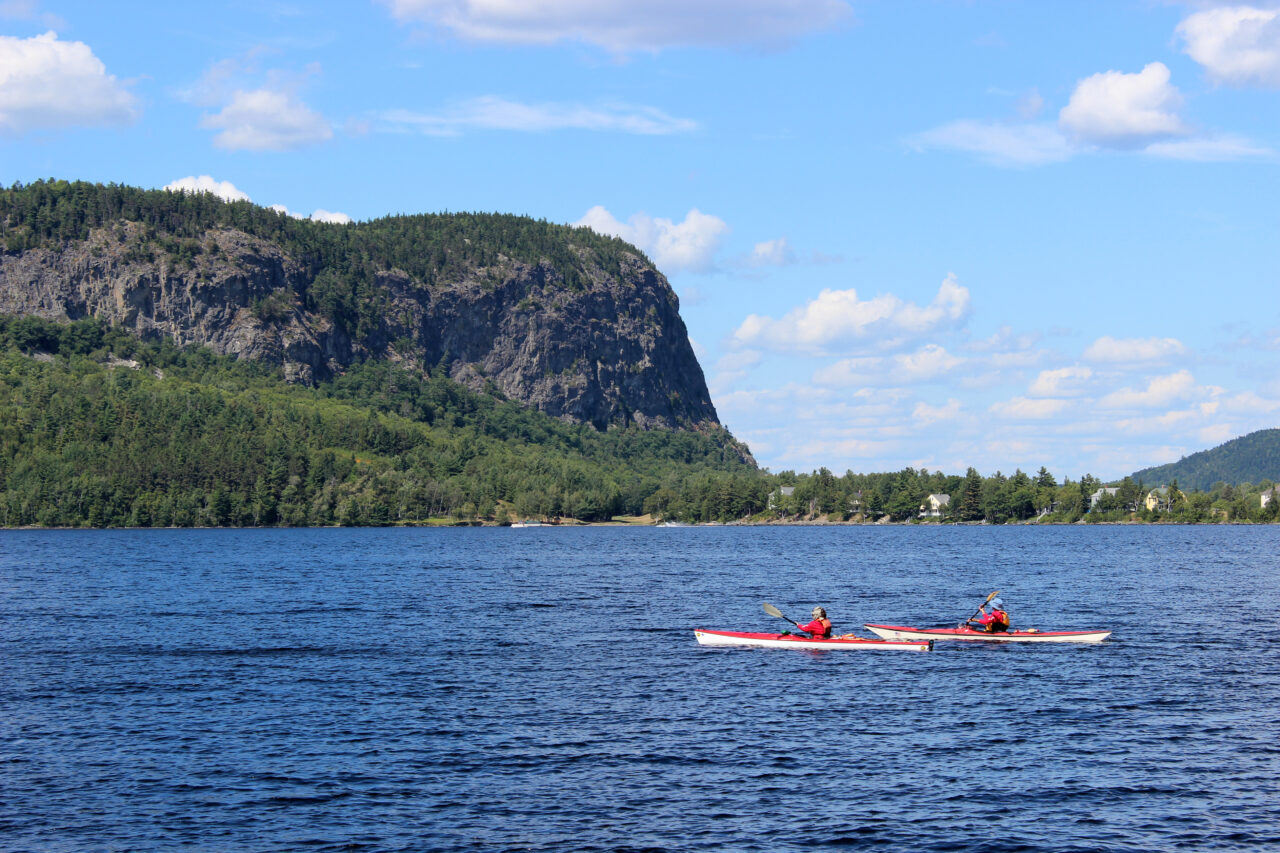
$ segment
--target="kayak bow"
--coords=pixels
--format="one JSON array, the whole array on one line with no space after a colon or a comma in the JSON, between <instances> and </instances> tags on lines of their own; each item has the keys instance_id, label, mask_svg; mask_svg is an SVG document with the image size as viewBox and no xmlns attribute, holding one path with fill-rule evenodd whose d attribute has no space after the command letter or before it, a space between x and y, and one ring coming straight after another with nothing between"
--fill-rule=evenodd
<instances>
[{"instance_id":1,"label":"kayak bow","mask_svg":"<svg viewBox=\"0 0 1280 853\"><path fill-rule=\"evenodd\" d=\"M695 634L698 644L712 646L783 648L813 650L888 650L927 651L932 649L933 643L931 638L874 639L848 636L825 639L786 634L739 632L696 629Z\"/></svg>"},{"instance_id":2,"label":"kayak bow","mask_svg":"<svg viewBox=\"0 0 1280 853\"><path fill-rule=\"evenodd\" d=\"M1055 642L1100 643L1110 635L1111 631L1044 631L1026 630L990 633L966 627L930 629L920 629L903 626L865 624L865 628L878 636L887 640L941 640L1050 643Z\"/></svg>"}]
</instances>

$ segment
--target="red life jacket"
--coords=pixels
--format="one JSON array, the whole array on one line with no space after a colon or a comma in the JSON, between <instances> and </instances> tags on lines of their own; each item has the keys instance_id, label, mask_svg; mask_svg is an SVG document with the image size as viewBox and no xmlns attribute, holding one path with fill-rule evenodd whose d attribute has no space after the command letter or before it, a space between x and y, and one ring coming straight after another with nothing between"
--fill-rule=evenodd
<instances>
[{"instance_id":1,"label":"red life jacket","mask_svg":"<svg viewBox=\"0 0 1280 853\"><path fill-rule=\"evenodd\" d=\"M800 626L800 630L811 634L816 638L830 638L832 631L832 624L829 619L825 618L815 619L806 625Z\"/></svg>"}]
</instances>

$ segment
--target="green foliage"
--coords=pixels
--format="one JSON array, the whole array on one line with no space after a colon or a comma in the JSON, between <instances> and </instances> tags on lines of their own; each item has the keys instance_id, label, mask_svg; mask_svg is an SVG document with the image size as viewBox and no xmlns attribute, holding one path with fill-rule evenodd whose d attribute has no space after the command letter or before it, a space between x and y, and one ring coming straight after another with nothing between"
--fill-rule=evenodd
<instances>
[{"instance_id":1,"label":"green foliage","mask_svg":"<svg viewBox=\"0 0 1280 853\"><path fill-rule=\"evenodd\" d=\"M739 491L759 479L728 433L624 429L601 433L588 426L571 425L510 402L474 393L444 378L421 378L385 362L367 363L316 389L287 385L278 369L215 355L204 349L177 350L169 342L144 343L89 319L64 326L35 318L0 317L0 525L99 526L301 525L414 523L437 517L466 521L497 518L499 506L515 506L519 515L557 516L569 514L592 521L641 512L646 499L666 483L723 477ZM736 492L709 511L740 512L745 504ZM112 359L133 358L138 367L112 366Z\"/></svg>"},{"instance_id":2,"label":"green foliage","mask_svg":"<svg viewBox=\"0 0 1280 853\"><path fill-rule=\"evenodd\" d=\"M1165 483L1177 480L1186 488L1208 491L1217 483L1239 484L1257 482L1263 479L1280 480L1280 429L1269 429L1255 432L1227 442L1215 448L1195 453L1175 463L1144 469L1133 474L1133 479L1153 483Z\"/></svg>"}]
</instances>

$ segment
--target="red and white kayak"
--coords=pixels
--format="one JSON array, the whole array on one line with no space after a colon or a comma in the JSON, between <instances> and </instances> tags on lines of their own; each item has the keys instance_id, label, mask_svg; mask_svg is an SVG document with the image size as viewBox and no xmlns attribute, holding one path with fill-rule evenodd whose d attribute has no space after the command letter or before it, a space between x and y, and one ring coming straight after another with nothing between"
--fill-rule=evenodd
<instances>
[{"instance_id":1,"label":"red and white kayak","mask_svg":"<svg viewBox=\"0 0 1280 853\"><path fill-rule=\"evenodd\" d=\"M1034 629L989 633L967 627L918 629L904 626L865 624L865 628L885 640L941 640L1050 643L1055 642L1100 643L1110 635L1111 631L1039 631Z\"/></svg>"},{"instance_id":2,"label":"red and white kayak","mask_svg":"<svg viewBox=\"0 0 1280 853\"><path fill-rule=\"evenodd\" d=\"M813 638L788 634L758 633L696 629L695 635L699 644L710 646L757 647L815 650L888 650L927 651L932 649L933 643L931 639L878 639L854 637L834 637L829 639Z\"/></svg>"}]
</instances>

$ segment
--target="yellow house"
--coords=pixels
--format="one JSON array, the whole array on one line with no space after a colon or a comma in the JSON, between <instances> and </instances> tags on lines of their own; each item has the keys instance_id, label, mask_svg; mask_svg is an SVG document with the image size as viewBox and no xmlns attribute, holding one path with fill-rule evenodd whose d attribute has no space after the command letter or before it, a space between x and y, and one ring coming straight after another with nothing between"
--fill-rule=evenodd
<instances>
[{"instance_id":1,"label":"yellow house","mask_svg":"<svg viewBox=\"0 0 1280 853\"><path fill-rule=\"evenodd\" d=\"M1170 508L1170 495L1168 487L1160 487L1150 491L1146 497L1145 502L1145 506L1148 511L1151 511L1159 509L1166 510Z\"/></svg>"}]
</instances>

